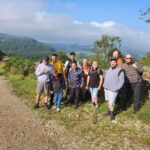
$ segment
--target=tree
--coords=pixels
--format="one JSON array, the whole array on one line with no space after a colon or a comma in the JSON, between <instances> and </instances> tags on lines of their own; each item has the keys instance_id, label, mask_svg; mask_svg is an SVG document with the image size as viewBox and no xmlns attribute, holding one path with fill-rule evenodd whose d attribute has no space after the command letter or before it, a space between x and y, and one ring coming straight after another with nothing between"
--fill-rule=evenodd
<instances>
[{"instance_id":1,"label":"tree","mask_svg":"<svg viewBox=\"0 0 150 150\"><path fill-rule=\"evenodd\" d=\"M150 66L150 52L148 52L140 59L140 63L145 66Z\"/></svg>"},{"instance_id":2,"label":"tree","mask_svg":"<svg viewBox=\"0 0 150 150\"><path fill-rule=\"evenodd\" d=\"M0 61L2 61L4 56L7 55L1 51L0 52Z\"/></svg>"},{"instance_id":3,"label":"tree","mask_svg":"<svg viewBox=\"0 0 150 150\"><path fill-rule=\"evenodd\" d=\"M109 61L108 60L108 55L109 51L113 50L114 49L120 49L121 47L121 40L119 36L114 36L102 35L101 39L100 40L96 40L94 44L94 49L95 53L98 53L98 51L100 55L104 58L105 62Z\"/></svg>"},{"instance_id":4,"label":"tree","mask_svg":"<svg viewBox=\"0 0 150 150\"><path fill-rule=\"evenodd\" d=\"M66 60L69 60L69 57L66 55L67 54L62 51L58 51L57 55L58 53L58 59L62 61L64 64Z\"/></svg>"},{"instance_id":5,"label":"tree","mask_svg":"<svg viewBox=\"0 0 150 150\"><path fill-rule=\"evenodd\" d=\"M150 7L148 7L148 8L140 10L141 15L140 19L144 20L144 22L149 23L150 23L150 17L148 17L150 14Z\"/></svg>"}]
</instances>

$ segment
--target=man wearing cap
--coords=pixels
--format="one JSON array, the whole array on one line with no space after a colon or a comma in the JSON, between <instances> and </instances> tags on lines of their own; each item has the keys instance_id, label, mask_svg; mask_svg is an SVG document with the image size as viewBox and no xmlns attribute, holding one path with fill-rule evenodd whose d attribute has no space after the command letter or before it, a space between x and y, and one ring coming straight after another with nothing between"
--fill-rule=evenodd
<instances>
[{"instance_id":1,"label":"man wearing cap","mask_svg":"<svg viewBox=\"0 0 150 150\"><path fill-rule=\"evenodd\" d=\"M103 86L104 88L105 96L105 100L108 101L108 106L109 110L108 111L105 115L110 116L110 119L111 121L115 119L114 112L114 108L116 99L119 91L122 87L124 83L124 72L117 64L117 59L113 57L110 60L110 67L107 71L105 77Z\"/></svg>"},{"instance_id":2,"label":"man wearing cap","mask_svg":"<svg viewBox=\"0 0 150 150\"><path fill-rule=\"evenodd\" d=\"M35 109L38 108L39 108L39 103L41 94L44 89L45 95L45 106L47 110L49 108L48 105L49 88L50 75L54 73L54 70L51 64L49 64L49 57L46 57L42 60L44 61L40 64L38 66L35 72L36 75L38 80L37 87L36 103L34 107Z\"/></svg>"},{"instance_id":3,"label":"man wearing cap","mask_svg":"<svg viewBox=\"0 0 150 150\"><path fill-rule=\"evenodd\" d=\"M133 91L134 103L134 113L138 112L139 110L139 102L141 90L141 87L142 77L141 77L143 73L143 69L137 64L133 62L133 59L131 55L129 54L127 54L125 58L125 64L123 65L123 69L125 72L125 86L127 91L126 96L124 108L125 110L129 107L131 103L131 99L132 93Z\"/></svg>"}]
</instances>

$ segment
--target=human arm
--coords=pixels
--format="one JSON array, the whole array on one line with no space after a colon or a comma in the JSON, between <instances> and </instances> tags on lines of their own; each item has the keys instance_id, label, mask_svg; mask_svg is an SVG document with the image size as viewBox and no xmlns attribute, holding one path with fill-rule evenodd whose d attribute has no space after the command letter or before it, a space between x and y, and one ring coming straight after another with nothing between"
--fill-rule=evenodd
<instances>
[{"instance_id":1,"label":"human arm","mask_svg":"<svg viewBox=\"0 0 150 150\"><path fill-rule=\"evenodd\" d=\"M142 67L135 63L134 62L132 66L136 69L139 74L143 74L144 71Z\"/></svg>"},{"instance_id":2,"label":"human arm","mask_svg":"<svg viewBox=\"0 0 150 150\"><path fill-rule=\"evenodd\" d=\"M99 75L99 79L100 77L99 83L98 90L100 90L102 86L103 80L103 75Z\"/></svg>"},{"instance_id":3,"label":"human arm","mask_svg":"<svg viewBox=\"0 0 150 150\"><path fill-rule=\"evenodd\" d=\"M37 77L43 74L44 74L44 69L43 71L42 67L40 63L36 69L35 74Z\"/></svg>"},{"instance_id":4,"label":"human arm","mask_svg":"<svg viewBox=\"0 0 150 150\"><path fill-rule=\"evenodd\" d=\"M124 83L125 80L124 71L122 70L121 69L118 75L118 80L119 78L118 83L116 88L118 92L122 87Z\"/></svg>"}]
</instances>

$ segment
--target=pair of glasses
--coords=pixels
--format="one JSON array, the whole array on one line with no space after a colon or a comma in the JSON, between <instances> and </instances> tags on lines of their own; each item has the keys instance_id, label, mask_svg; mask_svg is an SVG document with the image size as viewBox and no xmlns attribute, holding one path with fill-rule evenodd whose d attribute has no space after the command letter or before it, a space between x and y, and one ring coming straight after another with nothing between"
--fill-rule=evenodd
<instances>
[{"instance_id":1,"label":"pair of glasses","mask_svg":"<svg viewBox=\"0 0 150 150\"><path fill-rule=\"evenodd\" d=\"M132 59L130 58L125 58L128 59Z\"/></svg>"}]
</instances>

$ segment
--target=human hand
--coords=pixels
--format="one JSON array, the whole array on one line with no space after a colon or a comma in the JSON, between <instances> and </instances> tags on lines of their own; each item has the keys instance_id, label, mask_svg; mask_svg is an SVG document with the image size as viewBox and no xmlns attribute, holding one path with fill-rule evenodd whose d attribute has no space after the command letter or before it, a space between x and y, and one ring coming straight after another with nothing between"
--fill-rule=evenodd
<instances>
[{"instance_id":1,"label":"human hand","mask_svg":"<svg viewBox=\"0 0 150 150\"><path fill-rule=\"evenodd\" d=\"M99 90L102 88L99 86L98 89Z\"/></svg>"},{"instance_id":2,"label":"human hand","mask_svg":"<svg viewBox=\"0 0 150 150\"><path fill-rule=\"evenodd\" d=\"M55 92L51 91L49 92L52 94Z\"/></svg>"},{"instance_id":3,"label":"human hand","mask_svg":"<svg viewBox=\"0 0 150 150\"><path fill-rule=\"evenodd\" d=\"M137 66L134 62L133 64L133 67L136 68L137 68Z\"/></svg>"}]
</instances>

